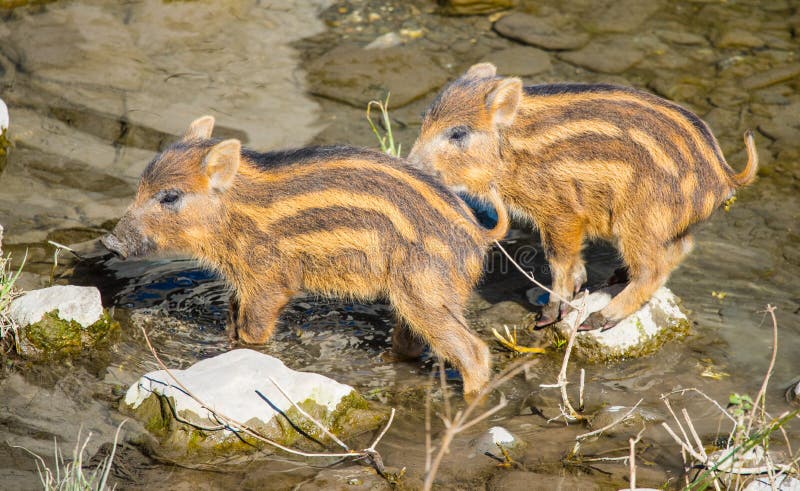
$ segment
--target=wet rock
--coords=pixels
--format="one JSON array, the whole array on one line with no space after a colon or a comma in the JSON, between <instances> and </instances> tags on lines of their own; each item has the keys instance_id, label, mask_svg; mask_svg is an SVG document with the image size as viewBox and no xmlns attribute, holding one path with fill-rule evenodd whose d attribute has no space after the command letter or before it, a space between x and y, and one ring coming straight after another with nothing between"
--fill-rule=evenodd
<instances>
[{"instance_id":1,"label":"wet rock","mask_svg":"<svg viewBox=\"0 0 800 491\"><path fill-rule=\"evenodd\" d=\"M403 44L403 40L400 35L394 32L388 32L378 37L364 47L365 50L376 49L385 49L394 47Z\"/></svg>"},{"instance_id":2,"label":"wet rock","mask_svg":"<svg viewBox=\"0 0 800 491\"><path fill-rule=\"evenodd\" d=\"M589 34L577 29L572 19L566 15L556 14L545 17L539 17L523 13L513 13L497 21L494 25L494 30L501 35L510 39L523 43L551 50L574 50L586 45L590 38Z\"/></svg>"},{"instance_id":3,"label":"wet rock","mask_svg":"<svg viewBox=\"0 0 800 491\"><path fill-rule=\"evenodd\" d=\"M561 53L557 56L565 61L593 71L614 74L622 73L635 65L644 58L645 53L633 45L627 37L614 37L603 40L595 40L578 51Z\"/></svg>"},{"instance_id":4,"label":"wet rock","mask_svg":"<svg viewBox=\"0 0 800 491\"><path fill-rule=\"evenodd\" d=\"M636 435L644 425L649 425L663 421L662 415L650 409L640 406L635 409L622 421L603 432L606 437L610 437L620 435ZM603 408L591 417L590 426L593 429L599 429L618 421L631 410L630 406L610 405Z\"/></svg>"},{"instance_id":5,"label":"wet rock","mask_svg":"<svg viewBox=\"0 0 800 491\"><path fill-rule=\"evenodd\" d=\"M87 328L102 318L103 310L99 289L92 287L69 286L58 285L47 288L29 292L14 300L10 306L9 315L18 325L25 326L39 322L47 313L55 311L61 320L77 322L81 327Z\"/></svg>"},{"instance_id":6,"label":"wet rock","mask_svg":"<svg viewBox=\"0 0 800 491\"><path fill-rule=\"evenodd\" d=\"M598 482L597 476L589 477L584 477L564 476L545 474L517 470L501 473L491 481L488 487L489 491L515 491L525 489L558 490L566 490L570 489L583 491L608 489L608 483Z\"/></svg>"},{"instance_id":7,"label":"wet rock","mask_svg":"<svg viewBox=\"0 0 800 491\"><path fill-rule=\"evenodd\" d=\"M800 379L794 383L786 390L785 395L787 402L797 405L800 405Z\"/></svg>"},{"instance_id":8,"label":"wet rock","mask_svg":"<svg viewBox=\"0 0 800 491\"><path fill-rule=\"evenodd\" d=\"M411 47L400 47L365 50L357 46L340 46L311 62L308 66L310 89L312 93L350 104L359 108L364 108L370 100L384 98L387 93L391 93L390 105L396 108L407 104L421 97L444 84L448 78L448 74L435 63L432 58Z\"/></svg>"},{"instance_id":9,"label":"wet rock","mask_svg":"<svg viewBox=\"0 0 800 491\"><path fill-rule=\"evenodd\" d=\"M521 449L525 446L525 442L519 439L503 427L499 426L495 426L490 428L484 433L471 442L473 449L472 456L480 456L488 454L503 460L503 454L499 447L511 452L512 454Z\"/></svg>"},{"instance_id":10,"label":"wet rock","mask_svg":"<svg viewBox=\"0 0 800 491\"><path fill-rule=\"evenodd\" d=\"M264 436L287 446L319 449L319 445L301 433L308 435L317 441L331 443L322 431L300 414L268 378L273 377L291 399L338 436L344 438L376 428L385 420L385 413L369 407L366 401L351 387L315 373L299 372L289 369L279 359L248 349L237 349L199 362L184 370L171 370L172 374L206 406L201 405L184 392L166 372L158 371L146 374L130 387L122 404L122 411L136 417L159 442L145 441L157 453L178 458L205 458L251 452L266 445L246 434L237 434L222 426L208 407L251 428Z\"/></svg>"},{"instance_id":11,"label":"wet rock","mask_svg":"<svg viewBox=\"0 0 800 491\"><path fill-rule=\"evenodd\" d=\"M488 14L512 8L517 5L518 0L439 0L440 12L449 15L479 15Z\"/></svg>"},{"instance_id":12,"label":"wet rock","mask_svg":"<svg viewBox=\"0 0 800 491\"><path fill-rule=\"evenodd\" d=\"M118 329L118 324L109 317L102 307L100 292L94 287L64 286L58 285L47 288L30 291L12 301L8 311L9 316L20 328L20 344L17 348L22 355L29 356L52 356L78 354L85 348L92 348L110 342Z\"/></svg>"},{"instance_id":13,"label":"wet rock","mask_svg":"<svg viewBox=\"0 0 800 491\"><path fill-rule=\"evenodd\" d=\"M587 26L591 30L596 32L609 33L621 33L634 31L640 27L643 22L660 9L659 2L653 1L643 2L639 0L616 0L607 5L607 8L598 8L598 13L592 17Z\"/></svg>"},{"instance_id":14,"label":"wet rock","mask_svg":"<svg viewBox=\"0 0 800 491\"><path fill-rule=\"evenodd\" d=\"M537 48L521 46L514 47L491 53L481 61L493 63L497 68L498 74L504 76L516 76L523 77L551 71L552 65L548 53Z\"/></svg>"},{"instance_id":15,"label":"wet rock","mask_svg":"<svg viewBox=\"0 0 800 491\"><path fill-rule=\"evenodd\" d=\"M656 35L665 41L675 44L693 46L705 45L709 42L701 35L684 31L664 30L656 30Z\"/></svg>"},{"instance_id":16,"label":"wet rock","mask_svg":"<svg viewBox=\"0 0 800 491\"><path fill-rule=\"evenodd\" d=\"M741 81L741 86L746 89L751 90L765 87L792 79L800 75L800 62L777 67L751 75Z\"/></svg>"},{"instance_id":17,"label":"wet rock","mask_svg":"<svg viewBox=\"0 0 800 491\"><path fill-rule=\"evenodd\" d=\"M733 29L721 32L715 40L714 45L718 48L758 48L764 46L765 44L764 40L752 33L748 31L740 29Z\"/></svg>"},{"instance_id":18,"label":"wet rock","mask_svg":"<svg viewBox=\"0 0 800 491\"><path fill-rule=\"evenodd\" d=\"M579 358L594 361L607 361L644 356L653 352L669 340L682 337L688 332L690 325L688 318L679 305L679 300L667 287L661 287L643 307L610 329L603 331L599 330L580 332L575 340L574 351ZM588 296L584 319L591 313L602 309L623 286L617 285L593 293ZM562 339L568 337L572 325L579 312L574 310L566 315L563 320L555 325L554 329Z\"/></svg>"},{"instance_id":19,"label":"wet rock","mask_svg":"<svg viewBox=\"0 0 800 491\"><path fill-rule=\"evenodd\" d=\"M768 476L757 477L746 486L744 487L744 491L800 491L800 480L794 477L783 474L774 477L774 487Z\"/></svg>"}]
</instances>

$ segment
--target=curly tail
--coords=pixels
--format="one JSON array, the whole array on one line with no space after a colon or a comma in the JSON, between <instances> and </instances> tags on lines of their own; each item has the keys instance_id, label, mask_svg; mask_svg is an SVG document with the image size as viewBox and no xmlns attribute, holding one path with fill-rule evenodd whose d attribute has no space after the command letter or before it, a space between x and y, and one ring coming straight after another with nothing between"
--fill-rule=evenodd
<instances>
[{"instance_id":1,"label":"curly tail","mask_svg":"<svg viewBox=\"0 0 800 491\"><path fill-rule=\"evenodd\" d=\"M737 188L746 186L752 183L756 178L758 167L758 156L755 145L754 138L754 134L752 130L748 129L744 134L744 140L747 150L748 160L745 169L738 173L731 176L733 182Z\"/></svg>"},{"instance_id":2,"label":"curly tail","mask_svg":"<svg viewBox=\"0 0 800 491\"><path fill-rule=\"evenodd\" d=\"M509 216L507 209L494 185L491 185L488 196L488 201L496 211L497 217L497 222L493 229L485 229L484 234L490 242L503 239L508 232L510 224Z\"/></svg>"}]
</instances>

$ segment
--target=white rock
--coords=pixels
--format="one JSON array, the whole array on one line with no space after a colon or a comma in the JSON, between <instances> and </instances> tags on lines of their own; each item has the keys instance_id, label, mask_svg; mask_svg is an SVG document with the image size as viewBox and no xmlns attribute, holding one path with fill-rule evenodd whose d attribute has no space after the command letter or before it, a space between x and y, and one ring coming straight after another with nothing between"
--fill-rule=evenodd
<instances>
[{"instance_id":1,"label":"white rock","mask_svg":"<svg viewBox=\"0 0 800 491\"><path fill-rule=\"evenodd\" d=\"M507 450L512 450L520 446L522 442L507 430L500 426L495 426L490 428L483 434L477 438L472 442L473 450L472 456L484 455L487 453L497 456L503 456L497 445L501 445Z\"/></svg>"},{"instance_id":2,"label":"white rock","mask_svg":"<svg viewBox=\"0 0 800 491\"><path fill-rule=\"evenodd\" d=\"M258 391L280 410L285 411L292 407L290 401L286 399L267 377L272 377L297 404L310 399L332 411L336 408L340 401L355 390L351 387L319 374L295 371L288 368L277 358L248 349L237 349L201 361L184 370L171 370L172 374L191 392L215 411L240 422L246 422L254 418L267 423L278 413L255 392ZM130 387L125 397L125 404L134 410L154 392L174 399L176 414L187 410L204 419L213 420L212 412L199 404L174 385L173 379L163 371L155 371L145 375Z\"/></svg>"},{"instance_id":3,"label":"white rock","mask_svg":"<svg viewBox=\"0 0 800 491\"><path fill-rule=\"evenodd\" d=\"M0 133L5 129L9 128L9 121L10 123L8 109L6 105L2 99L0 99Z\"/></svg>"},{"instance_id":4,"label":"white rock","mask_svg":"<svg viewBox=\"0 0 800 491\"><path fill-rule=\"evenodd\" d=\"M395 32L388 32L378 37L363 48L367 50L374 49L384 49L392 47L401 45L403 42L402 38Z\"/></svg>"},{"instance_id":5,"label":"white rock","mask_svg":"<svg viewBox=\"0 0 800 491\"><path fill-rule=\"evenodd\" d=\"M19 326L26 326L40 321L46 313L57 310L59 318L69 321L75 321L84 327L88 327L100 320L104 314L99 290L94 287L85 287L70 285L58 285L47 288L31 291L16 299L10 304L9 315Z\"/></svg>"},{"instance_id":6,"label":"white rock","mask_svg":"<svg viewBox=\"0 0 800 491\"><path fill-rule=\"evenodd\" d=\"M660 334L688 321L686 314L680 308L678 299L667 287L660 287L647 303L635 313L624 319L612 328L605 331L598 330L581 332L577 339L577 343L590 344L595 347L596 355L601 358L612 358L616 356L624 356L632 350L652 340ZM620 290L621 285L617 285L592 293L587 298L587 307L581 322L593 312L601 310L611 301L612 296ZM576 309L567 314L557 327L562 333L568 332L578 314Z\"/></svg>"}]
</instances>

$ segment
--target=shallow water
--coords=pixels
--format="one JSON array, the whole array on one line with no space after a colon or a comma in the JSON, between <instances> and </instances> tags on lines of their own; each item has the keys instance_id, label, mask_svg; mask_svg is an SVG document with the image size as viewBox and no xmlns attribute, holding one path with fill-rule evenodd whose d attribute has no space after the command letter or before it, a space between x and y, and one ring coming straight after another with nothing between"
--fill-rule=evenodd
<instances>
[{"instance_id":1,"label":"shallow water","mask_svg":"<svg viewBox=\"0 0 800 491\"><path fill-rule=\"evenodd\" d=\"M94 239L125 209L142 167L196 115L215 113L222 136L238 136L260 149L336 141L374 146L360 109L308 94L303 66L339 43L366 44L384 32L422 32L403 48L421 53L453 77L470 65L520 45L495 33L486 17L440 17L427 2L356 1L335 3L233 2L222 8L191 2L76 2L60 2L3 13L0 26L1 96L11 108L11 138L15 145L0 179L0 220L6 227L6 248L19 258L27 247L31 253L24 286L47 285L53 259L45 238L72 244ZM777 306L781 345L766 401L773 415L786 410L782 392L800 373L800 192L800 76L745 90L750 76L765 70L798 64L798 2L651 2L644 13L637 2L616 2L616 8L600 9L592 1L523 1L519 9L556 22L567 32L589 33L588 48L636 62L620 71L595 62L604 55L582 57L546 50L550 69L524 77L530 83L565 80L614 82L644 87L688 106L708 121L734 169L745 164L741 132L755 126L762 169L760 181L743 191L730 213L719 212L698 232L696 250L674 274L668 284L691 312L692 334L647 358L611 364L571 363L569 375L574 382L578 368L587 368L586 413L598 414L595 426L641 399L647 427L641 446L639 485L677 485L683 471L679 450L658 425L670 417L658 396L679 388L696 387L724 404L731 392L755 394L767 369L772 327L762 312L767 303ZM47 365L7 367L0 380L0 478L12 488L37 488L34 460L14 444L50 456L54 435L66 450L74 444L80 427L94 434L87 452L94 456L121 419L114 406L127 385L155 366L137 327L144 325L168 365L182 367L231 348L224 332L228 296L223 283L188 260L120 261L97 256L95 246L84 243L79 249L93 251L85 262L60 257L55 281L98 285L124 327L122 338L106 356ZM398 363L385 356L393 320L389 307L379 303L364 306L303 296L287 308L275 337L261 350L280 356L290 367L324 373L398 409L398 419L379 449L390 468L407 468L406 486L416 488L424 468L424 389L436 367L433 359ZM513 471L497 468L491 458L470 455L470 440L486 427L477 427L457 439L440 475L444 487L512 489L533 479L555 488L557 476L579 478L582 486L624 487L628 466L620 462L575 466L561 461L585 426L546 421L558 414L559 394L538 384L554 382L560 367L560 352L538 357L526 374L503 388L510 405L486 424L500 424L529 443ZM127 447L115 476L121 488L147 487L166 481L178 488L272 487L309 489L344 486L354 478L364 487L384 485L369 469L358 465L318 468L276 457L209 470L188 469L157 462ZM472 300L471 326L493 346L495 366L504 367L512 357L492 343L490 328L522 323L530 308L524 295L530 284L493 254L489 274ZM689 410L705 442L717 435L721 417L702 399L688 395L674 404ZM393 111L398 139L409 149L418 128L419 114L433 94L420 94L420 99ZM640 426L633 423L583 447L585 455L621 456ZM613 250L594 246L587 251L591 283L601 283L617 265ZM512 251L536 239L520 231L507 244ZM527 265L546 281L546 269L539 253ZM800 434L796 424L788 434L797 447ZM525 333L522 341L534 343L538 335ZM457 374L449 373L452 386L458 386ZM434 439L442 428L434 420Z\"/></svg>"}]
</instances>

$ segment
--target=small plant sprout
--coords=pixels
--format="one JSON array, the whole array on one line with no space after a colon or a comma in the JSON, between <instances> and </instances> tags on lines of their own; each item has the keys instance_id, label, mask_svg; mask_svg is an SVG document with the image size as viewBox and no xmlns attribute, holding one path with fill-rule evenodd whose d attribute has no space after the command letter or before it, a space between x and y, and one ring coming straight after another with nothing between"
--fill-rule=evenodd
<instances>
[{"instance_id":1,"label":"small plant sprout","mask_svg":"<svg viewBox=\"0 0 800 491\"><path fill-rule=\"evenodd\" d=\"M401 157L401 144L395 144L392 128L391 121L389 116L388 107L390 95L388 92L385 101L372 100L367 104L366 117L373 132L380 145L381 151L393 157ZM373 120L371 112L374 105L377 107L381 114L379 123L384 131L383 135Z\"/></svg>"}]
</instances>

